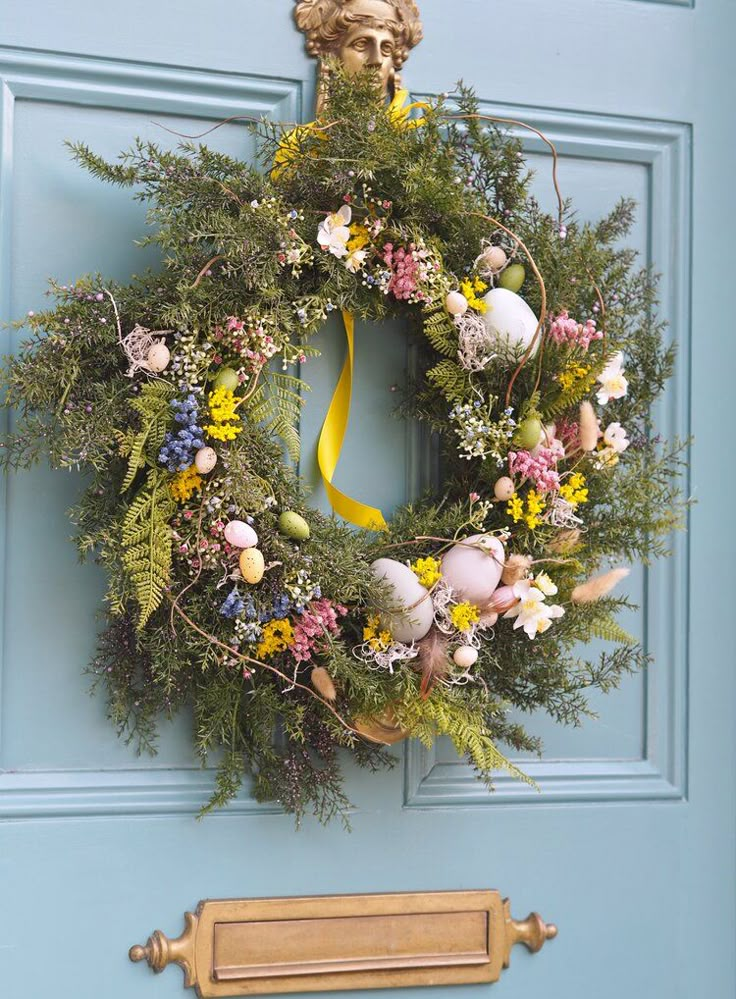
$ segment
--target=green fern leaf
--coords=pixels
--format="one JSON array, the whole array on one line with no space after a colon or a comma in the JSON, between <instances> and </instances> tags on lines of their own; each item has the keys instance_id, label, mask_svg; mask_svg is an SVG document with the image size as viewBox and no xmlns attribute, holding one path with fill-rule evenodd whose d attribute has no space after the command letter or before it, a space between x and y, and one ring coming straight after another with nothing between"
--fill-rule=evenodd
<instances>
[{"instance_id":1,"label":"green fern leaf","mask_svg":"<svg viewBox=\"0 0 736 999\"><path fill-rule=\"evenodd\" d=\"M137 474L147 464L147 458L154 462L171 422L170 400L174 397L174 388L165 381L148 382L144 385L139 396L131 401L130 406L139 415L140 429L126 434L120 448L128 456L128 468L119 492L124 493L131 487Z\"/></svg>"},{"instance_id":2,"label":"green fern leaf","mask_svg":"<svg viewBox=\"0 0 736 999\"><path fill-rule=\"evenodd\" d=\"M463 400L468 395L468 374L454 361L447 359L441 361L427 372L427 381L442 393L448 401L453 402Z\"/></svg>"},{"instance_id":3,"label":"green fern leaf","mask_svg":"<svg viewBox=\"0 0 736 999\"><path fill-rule=\"evenodd\" d=\"M590 636L623 645L634 646L638 645L638 639L621 626L611 615L605 615L593 620L590 624L589 629Z\"/></svg>"},{"instance_id":4,"label":"green fern leaf","mask_svg":"<svg viewBox=\"0 0 736 999\"><path fill-rule=\"evenodd\" d=\"M149 475L146 483L136 496L126 514L122 526L123 564L133 586L139 606L138 631L142 630L150 617L161 603L164 591L170 580L172 557L172 537L168 521L175 511L175 503L168 489L168 475L154 469Z\"/></svg>"},{"instance_id":5,"label":"green fern leaf","mask_svg":"<svg viewBox=\"0 0 736 999\"><path fill-rule=\"evenodd\" d=\"M458 353L458 335L456 327L443 307L436 307L425 311L424 324L424 333L435 351L449 358L456 358Z\"/></svg>"}]
</instances>

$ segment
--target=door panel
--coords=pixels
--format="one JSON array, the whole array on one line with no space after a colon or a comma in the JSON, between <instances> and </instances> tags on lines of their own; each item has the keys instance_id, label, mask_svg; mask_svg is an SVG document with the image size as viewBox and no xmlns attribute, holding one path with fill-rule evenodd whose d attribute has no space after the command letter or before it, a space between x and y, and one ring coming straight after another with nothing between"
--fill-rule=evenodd
<instances>
[{"instance_id":1,"label":"door panel","mask_svg":"<svg viewBox=\"0 0 736 999\"><path fill-rule=\"evenodd\" d=\"M82 671L93 649L102 578L93 568L77 565L64 513L80 488L76 477L37 469L0 485L0 898L0 980L17 999L160 999L183 994L177 969L155 978L127 961L127 948L158 926L172 936L180 931L182 913L206 897L499 887L522 916L532 908L560 925L560 937L535 958L520 952L495 992L508 998L727 999L736 990L734 882L736 673L728 628L734 602L731 462L724 459L734 354L729 297L735 142L723 120L736 97L730 63L736 14L727 0L518 0L511 6L476 0L420 0L426 38L408 63L404 79L418 96L449 89L460 76L476 86L486 112L524 120L548 133L561 153L560 183L585 219L604 214L622 193L637 198L641 212L630 242L662 275L662 311L680 348L678 370L656 417L665 435L696 433L689 487L697 499L689 534L674 539L674 557L630 582L644 609L626 623L657 656L652 669L594 704L601 717L572 732L535 718L549 749L544 761L524 761L543 787L541 795L502 777L492 798L448 748L399 747L394 770L376 776L348 770L354 832L307 822L299 834L275 805L257 805L245 790L225 813L195 821L212 781L191 756L188 717L163 728L158 758L140 758L114 739L101 698L90 698ZM164 4L103 2L12 0L0 10L0 309L5 320L41 306L46 276L69 280L89 270L123 279L156 260L132 244L144 229L143 212L128 192L99 184L75 167L62 143L71 138L112 157L138 135L174 146L173 132L194 134L233 114L306 121L314 104L314 69L291 22L292 0ZM421 440L390 413L412 359L401 326L358 324L356 398L337 485L387 509L416 493L429 466ZM323 505L314 462L315 441L344 353L337 320L318 335L324 355L304 370L312 389L305 408L303 472ZM547 150L533 135L521 134L543 202L552 198ZM243 125L232 122L204 141L248 157L254 151Z\"/></svg>"}]
</instances>

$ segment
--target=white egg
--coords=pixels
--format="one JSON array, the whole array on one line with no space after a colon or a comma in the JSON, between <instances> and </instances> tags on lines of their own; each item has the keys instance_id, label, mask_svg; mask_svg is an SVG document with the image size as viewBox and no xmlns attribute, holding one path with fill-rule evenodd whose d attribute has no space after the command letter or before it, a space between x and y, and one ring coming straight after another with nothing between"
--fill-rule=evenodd
<instances>
[{"instance_id":1,"label":"white egg","mask_svg":"<svg viewBox=\"0 0 736 999\"><path fill-rule=\"evenodd\" d=\"M475 535L465 539L464 543L453 546L442 558L442 577L451 586L457 598L480 606L488 601L499 583L505 562L505 550L500 540L490 535Z\"/></svg>"},{"instance_id":2,"label":"white egg","mask_svg":"<svg viewBox=\"0 0 736 999\"><path fill-rule=\"evenodd\" d=\"M147 354L146 359L149 369L155 373L159 373L165 370L170 362L171 356L169 349L164 342L159 342L152 345Z\"/></svg>"},{"instance_id":3,"label":"white egg","mask_svg":"<svg viewBox=\"0 0 736 999\"><path fill-rule=\"evenodd\" d=\"M382 610L382 616L395 639L400 642L408 644L414 641L418 641L428 633L433 624L434 612L432 600L427 589L420 584L414 572L405 565L395 560L382 558L372 563L371 568L377 579L385 581L392 593L391 606Z\"/></svg>"},{"instance_id":4,"label":"white egg","mask_svg":"<svg viewBox=\"0 0 736 999\"><path fill-rule=\"evenodd\" d=\"M446 298L446 308L449 314L453 316L457 316L465 314L468 309L468 302L466 297L459 291L451 291Z\"/></svg>"},{"instance_id":5,"label":"white egg","mask_svg":"<svg viewBox=\"0 0 736 999\"><path fill-rule=\"evenodd\" d=\"M538 325L538 318L526 302L518 295L504 288L494 288L484 296L487 309L483 317L491 344L512 349L527 349L534 338Z\"/></svg>"},{"instance_id":6,"label":"white egg","mask_svg":"<svg viewBox=\"0 0 736 999\"><path fill-rule=\"evenodd\" d=\"M200 474L205 475L212 471L217 462L217 453L210 447L203 447L196 452L195 459L195 467Z\"/></svg>"},{"instance_id":7,"label":"white egg","mask_svg":"<svg viewBox=\"0 0 736 999\"><path fill-rule=\"evenodd\" d=\"M453 660L457 666L463 669L467 669L473 666L478 659L478 652L473 646L461 646L454 651L453 656Z\"/></svg>"},{"instance_id":8,"label":"white egg","mask_svg":"<svg viewBox=\"0 0 736 999\"><path fill-rule=\"evenodd\" d=\"M225 538L228 543L237 548L246 549L255 547L258 543L258 535L252 527L243 521L233 520L228 523L225 528L224 533Z\"/></svg>"},{"instance_id":9,"label":"white egg","mask_svg":"<svg viewBox=\"0 0 736 999\"><path fill-rule=\"evenodd\" d=\"M500 246L491 246L482 255L481 259L484 265L488 267L492 272L497 273L501 271L506 264L508 259L505 251Z\"/></svg>"}]
</instances>

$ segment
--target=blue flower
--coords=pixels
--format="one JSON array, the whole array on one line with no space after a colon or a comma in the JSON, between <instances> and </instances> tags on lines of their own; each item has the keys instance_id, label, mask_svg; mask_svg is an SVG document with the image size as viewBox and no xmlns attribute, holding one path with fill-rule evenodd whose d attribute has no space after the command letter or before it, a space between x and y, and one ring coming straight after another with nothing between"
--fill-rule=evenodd
<instances>
[{"instance_id":1,"label":"blue flower","mask_svg":"<svg viewBox=\"0 0 736 999\"><path fill-rule=\"evenodd\" d=\"M229 594L221 606L219 613L226 618L235 618L239 616L245 608L245 604L235 587Z\"/></svg>"}]
</instances>

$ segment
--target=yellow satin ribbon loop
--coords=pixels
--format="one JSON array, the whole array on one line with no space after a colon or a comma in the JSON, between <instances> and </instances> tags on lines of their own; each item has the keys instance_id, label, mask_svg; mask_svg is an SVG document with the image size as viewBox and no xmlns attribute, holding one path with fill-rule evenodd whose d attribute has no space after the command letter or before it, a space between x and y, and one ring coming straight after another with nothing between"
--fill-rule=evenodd
<instances>
[{"instance_id":1,"label":"yellow satin ribbon loop","mask_svg":"<svg viewBox=\"0 0 736 999\"><path fill-rule=\"evenodd\" d=\"M401 89L396 91L394 97L390 103L388 109L388 113L393 123L399 127L407 129L421 127L425 122L425 117L414 118L410 118L411 112L416 109L427 110L431 107L427 102L420 102L406 103L409 97L409 90Z\"/></svg>"},{"instance_id":2,"label":"yellow satin ribbon loop","mask_svg":"<svg viewBox=\"0 0 736 999\"><path fill-rule=\"evenodd\" d=\"M318 446L318 464L330 504L335 512L349 522L359 527L379 531L387 530L385 518L380 510L369 506L348 496L336 488L332 482L339 460L346 431L348 426L352 392L354 361L354 317L351 312L342 311L347 341L347 355L321 431Z\"/></svg>"}]
</instances>

